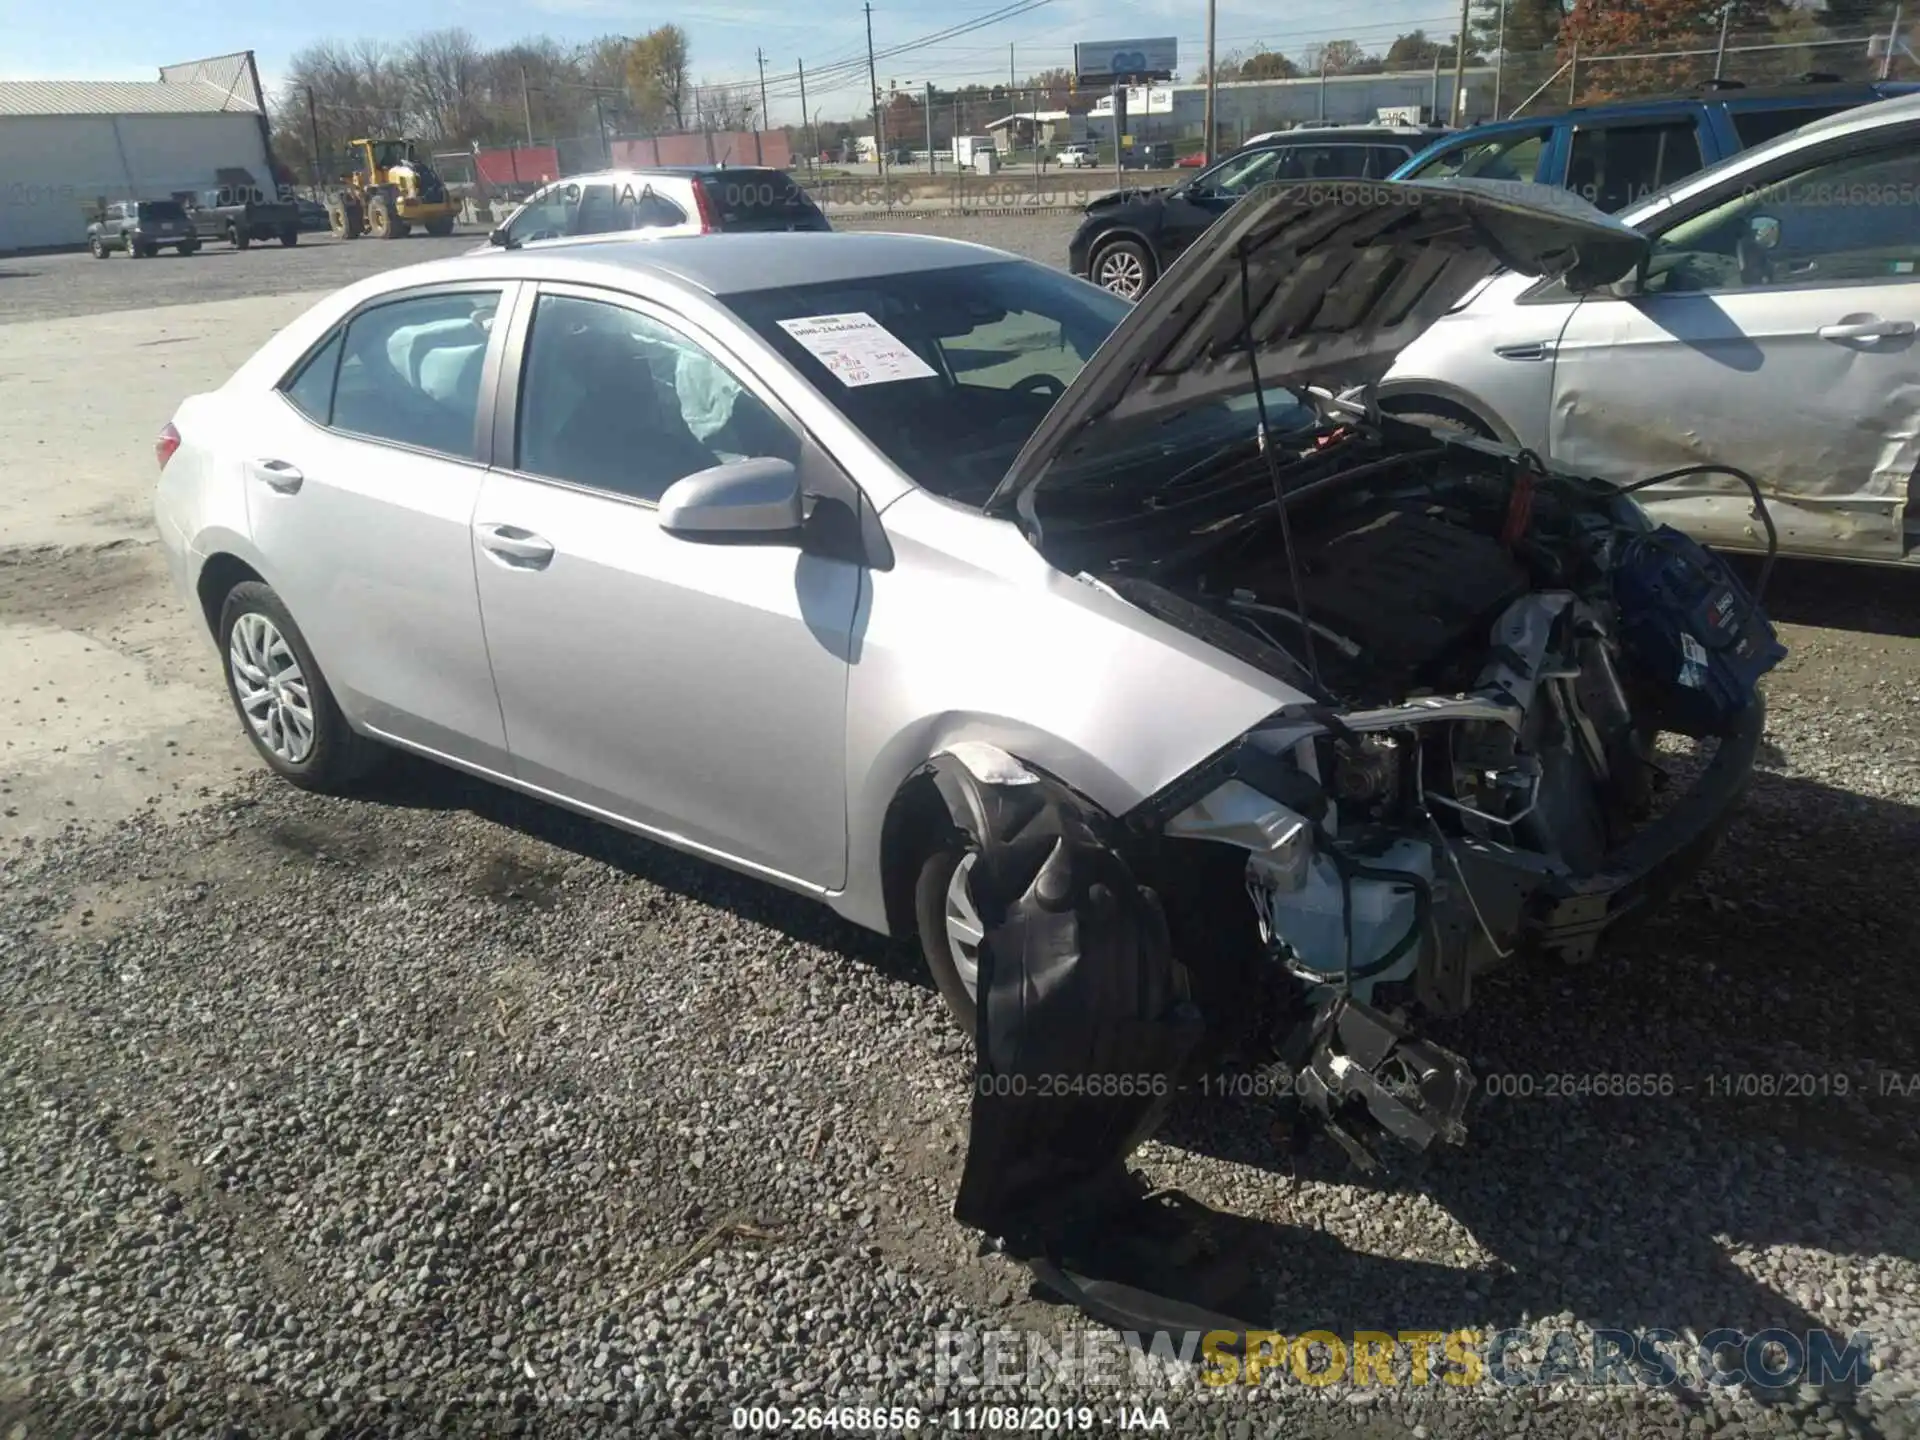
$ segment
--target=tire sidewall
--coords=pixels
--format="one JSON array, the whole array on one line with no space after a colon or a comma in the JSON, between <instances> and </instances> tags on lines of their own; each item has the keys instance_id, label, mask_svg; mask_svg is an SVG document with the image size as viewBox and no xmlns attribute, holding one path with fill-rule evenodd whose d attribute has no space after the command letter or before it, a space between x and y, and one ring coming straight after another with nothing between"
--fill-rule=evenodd
<instances>
[{"instance_id":1,"label":"tire sidewall","mask_svg":"<svg viewBox=\"0 0 1920 1440\"><path fill-rule=\"evenodd\" d=\"M358 778L355 739L300 629L274 590L260 582L247 582L233 588L222 605L217 633L220 663L233 710L255 752L280 777L302 788L322 789L340 786ZM269 620L291 647L308 686L315 722L314 742L305 759L296 765L273 753L261 741L245 713L233 677L230 655L232 632L239 619L251 612Z\"/></svg>"},{"instance_id":2,"label":"tire sidewall","mask_svg":"<svg viewBox=\"0 0 1920 1440\"><path fill-rule=\"evenodd\" d=\"M1140 291L1126 298L1137 301L1154 282L1157 277L1157 267L1153 256L1144 244L1129 238L1118 238L1105 243L1096 250L1089 267L1096 276L1102 262L1110 255L1116 252L1124 252L1132 254L1141 266L1142 281Z\"/></svg>"},{"instance_id":3,"label":"tire sidewall","mask_svg":"<svg viewBox=\"0 0 1920 1440\"><path fill-rule=\"evenodd\" d=\"M950 1016L971 1041L977 1033L977 1005L960 980L946 933L945 910L946 895L954 873L968 849L963 838L955 831L936 844L922 860L915 879L915 918L922 954Z\"/></svg>"}]
</instances>

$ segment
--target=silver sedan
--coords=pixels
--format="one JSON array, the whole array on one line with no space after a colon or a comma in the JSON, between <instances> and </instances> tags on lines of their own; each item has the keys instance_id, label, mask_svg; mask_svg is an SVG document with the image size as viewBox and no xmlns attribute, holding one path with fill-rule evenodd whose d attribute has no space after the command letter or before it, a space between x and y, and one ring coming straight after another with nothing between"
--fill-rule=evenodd
<instances>
[{"instance_id":1,"label":"silver sedan","mask_svg":"<svg viewBox=\"0 0 1920 1440\"><path fill-rule=\"evenodd\" d=\"M1763 714L1752 682L1779 657L1764 618L1704 556L1662 540L1614 490L1334 409L1315 369L1380 374L1404 344L1501 263L1604 284L1639 261L1645 241L1594 212L1565 214L1459 188L1399 186L1331 210L1273 195L1236 208L1137 307L1060 272L975 245L894 234L727 235L474 255L388 272L324 300L274 338L219 390L187 399L161 437L157 521L179 584L217 644L237 715L269 767L303 787L352 786L397 746L815 896L863 927L920 938L930 970L993 1074L1017 1064L1127 1079L1130 1104L1211 1031L1257 1030L1350 1141L1369 1110L1399 1140L1458 1139L1465 1066L1404 1030L1405 1016L1463 1007L1471 973L1517 954L1579 955L1705 856L1746 780ZM1669 727L1722 741L1692 800L1651 819L1651 736ZM1661 597L1677 576L1707 587L1710 654Z\"/></svg>"}]
</instances>

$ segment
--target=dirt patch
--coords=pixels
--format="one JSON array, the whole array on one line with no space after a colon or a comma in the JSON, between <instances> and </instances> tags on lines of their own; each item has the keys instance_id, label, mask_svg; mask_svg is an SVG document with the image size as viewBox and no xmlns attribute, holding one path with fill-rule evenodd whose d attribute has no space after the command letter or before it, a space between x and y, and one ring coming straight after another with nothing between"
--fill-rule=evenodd
<instances>
[{"instance_id":1,"label":"dirt patch","mask_svg":"<svg viewBox=\"0 0 1920 1440\"><path fill-rule=\"evenodd\" d=\"M104 627L124 617L136 600L144 602L166 584L166 566L158 545L125 539L87 547L40 546L0 551L0 620L32 621L82 631Z\"/></svg>"}]
</instances>

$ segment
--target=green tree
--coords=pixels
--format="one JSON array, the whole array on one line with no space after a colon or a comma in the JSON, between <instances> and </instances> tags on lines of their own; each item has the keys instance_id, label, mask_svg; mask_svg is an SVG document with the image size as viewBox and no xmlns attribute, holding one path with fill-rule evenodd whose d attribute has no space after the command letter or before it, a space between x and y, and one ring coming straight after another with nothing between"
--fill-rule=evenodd
<instances>
[{"instance_id":1,"label":"green tree","mask_svg":"<svg viewBox=\"0 0 1920 1440\"><path fill-rule=\"evenodd\" d=\"M689 81L689 46L686 32L677 25L669 24L658 27L634 42L626 65L626 82L636 117L644 127L658 131L668 126L684 131L691 88Z\"/></svg>"},{"instance_id":2,"label":"green tree","mask_svg":"<svg viewBox=\"0 0 1920 1440\"><path fill-rule=\"evenodd\" d=\"M1239 62L1237 78L1244 80L1282 80L1298 78L1301 74L1300 68L1283 53L1259 49Z\"/></svg>"}]
</instances>

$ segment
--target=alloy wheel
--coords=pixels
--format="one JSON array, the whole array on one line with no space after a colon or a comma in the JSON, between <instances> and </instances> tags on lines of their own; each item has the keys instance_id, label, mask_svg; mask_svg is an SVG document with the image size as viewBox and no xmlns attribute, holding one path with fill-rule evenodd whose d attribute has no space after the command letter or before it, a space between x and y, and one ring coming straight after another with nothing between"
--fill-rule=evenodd
<instances>
[{"instance_id":1,"label":"alloy wheel","mask_svg":"<svg viewBox=\"0 0 1920 1440\"><path fill-rule=\"evenodd\" d=\"M290 645L270 619L256 611L240 615L231 629L228 658L231 678L243 712L258 741L279 758L294 766L303 763L313 750L316 728L308 682Z\"/></svg>"},{"instance_id":2,"label":"alloy wheel","mask_svg":"<svg viewBox=\"0 0 1920 1440\"><path fill-rule=\"evenodd\" d=\"M1136 298L1144 288L1144 268L1138 256L1125 249L1114 249L1102 256L1097 267L1096 281L1104 288L1129 299Z\"/></svg>"},{"instance_id":3,"label":"alloy wheel","mask_svg":"<svg viewBox=\"0 0 1920 1440\"><path fill-rule=\"evenodd\" d=\"M984 936L984 928L972 899L969 886L970 873L978 857L973 851L961 856L948 885L944 909L948 944L955 971L968 996L978 1001L979 953Z\"/></svg>"}]
</instances>

